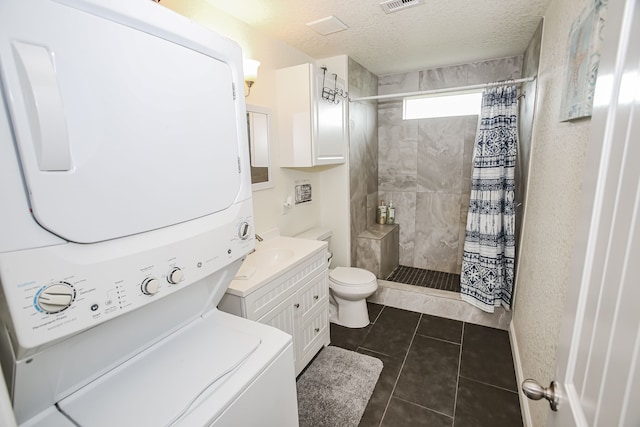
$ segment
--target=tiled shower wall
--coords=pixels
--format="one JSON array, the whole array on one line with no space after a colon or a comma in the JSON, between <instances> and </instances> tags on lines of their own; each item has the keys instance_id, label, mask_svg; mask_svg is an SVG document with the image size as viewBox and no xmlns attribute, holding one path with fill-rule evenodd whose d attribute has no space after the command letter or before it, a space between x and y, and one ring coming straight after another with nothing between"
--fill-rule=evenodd
<instances>
[{"instance_id":1,"label":"tiled shower wall","mask_svg":"<svg viewBox=\"0 0 640 427\"><path fill-rule=\"evenodd\" d=\"M351 265L355 265L357 244L356 240L359 234L374 222L375 211L368 210L367 200L376 200L378 191L378 143L377 102L352 102L349 106L349 125L350 129L349 156L350 202ZM358 63L349 58L348 66L349 90L350 98L376 95L378 88L378 78Z\"/></svg>"},{"instance_id":2,"label":"tiled shower wall","mask_svg":"<svg viewBox=\"0 0 640 427\"><path fill-rule=\"evenodd\" d=\"M402 100L378 102L378 200L373 200L369 196L369 210L383 198L386 204L391 200L396 207L396 221L400 226L400 264L415 267L452 273L460 273L466 218L469 200L472 153L477 124L477 116L411 120L402 120ZM520 78L522 70L522 56L505 58L379 77L378 82L378 95L461 86Z\"/></svg>"}]
</instances>

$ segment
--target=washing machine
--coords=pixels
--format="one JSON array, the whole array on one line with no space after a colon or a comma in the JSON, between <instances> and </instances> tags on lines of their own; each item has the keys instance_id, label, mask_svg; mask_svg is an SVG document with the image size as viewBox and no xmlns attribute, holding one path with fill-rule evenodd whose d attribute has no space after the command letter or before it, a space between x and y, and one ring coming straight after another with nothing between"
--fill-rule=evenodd
<instances>
[{"instance_id":1,"label":"washing machine","mask_svg":"<svg viewBox=\"0 0 640 427\"><path fill-rule=\"evenodd\" d=\"M10 419L23 426L298 426L291 336L273 328L219 312L216 307L247 253L255 248L242 70L242 53L238 45L149 0L7 0L0 3L0 199L0 361L6 383L8 400L0 406L12 408Z\"/></svg>"}]
</instances>

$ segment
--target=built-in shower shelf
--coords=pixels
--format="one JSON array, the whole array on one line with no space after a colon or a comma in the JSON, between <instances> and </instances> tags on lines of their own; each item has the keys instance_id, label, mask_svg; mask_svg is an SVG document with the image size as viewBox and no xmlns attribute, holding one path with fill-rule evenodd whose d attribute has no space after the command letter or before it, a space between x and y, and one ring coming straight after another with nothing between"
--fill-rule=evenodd
<instances>
[{"instance_id":1,"label":"built-in shower shelf","mask_svg":"<svg viewBox=\"0 0 640 427\"><path fill-rule=\"evenodd\" d=\"M356 267L363 268L372 272L380 279L386 279L399 265L399 224L387 225L373 224L369 228L358 235L357 242L357 246Z\"/></svg>"}]
</instances>

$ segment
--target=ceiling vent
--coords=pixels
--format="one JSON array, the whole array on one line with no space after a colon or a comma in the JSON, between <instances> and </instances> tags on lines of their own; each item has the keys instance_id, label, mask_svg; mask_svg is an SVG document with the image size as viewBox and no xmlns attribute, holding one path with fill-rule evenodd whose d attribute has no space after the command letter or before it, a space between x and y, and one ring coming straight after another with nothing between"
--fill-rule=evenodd
<instances>
[{"instance_id":1,"label":"ceiling vent","mask_svg":"<svg viewBox=\"0 0 640 427\"><path fill-rule=\"evenodd\" d=\"M307 26L318 33L322 35L326 35L345 30L349 27L335 16L332 15L327 17L311 22L306 23Z\"/></svg>"},{"instance_id":2,"label":"ceiling vent","mask_svg":"<svg viewBox=\"0 0 640 427\"><path fill-rule=\"evenodd\" d=\"M380 5L384 12L388 14L392 13L422 4L424 4L424 0L387 0L380 3Z\"/></svg>"}]
</instances>

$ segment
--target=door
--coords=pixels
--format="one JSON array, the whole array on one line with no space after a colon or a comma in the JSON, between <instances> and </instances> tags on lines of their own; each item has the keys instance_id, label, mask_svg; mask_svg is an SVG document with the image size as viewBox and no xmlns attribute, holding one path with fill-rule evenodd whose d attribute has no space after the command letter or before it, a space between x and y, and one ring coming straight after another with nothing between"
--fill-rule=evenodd
<instances>
[{"instance_id":1,"label":"door","mask_svg":"<svg viewBox=\"0 0 640 427\"><path fill-rule=\"evenodd\" d=\"M144 232L201 217L228 208L237 198L241 183L239 150L247 141L240 142L239 124L246 126L244 115L237 107L233 85L233 55L239 55L240 48L207 32L205 41L197 30L158 5L140 3L126 6L139 21L132 22L122 2L93 8L86 0L67 0L63 3L39 0L2 2L0 10L0 72L33 216L42 227L69 241L91 243ZM153 27L156 21L163 22L163 28Z\"/></svg>"},{"instance_id":2,"label":"door","mask_svg":"<svg viewBox=\"0 0 640 427\"><path fill-rule=\"evenodd\" d=\"M634 0L617 2L609 2L606 31L596 92L584 187L585 198L582 217L577 229L577 239L562 331L558 351L556 379L559 385L560 399L558 412L550 412L548 425L554 427L591 426L640 426L640 304L640 37L640 4Z\"/></svg>"}]
</instances>

